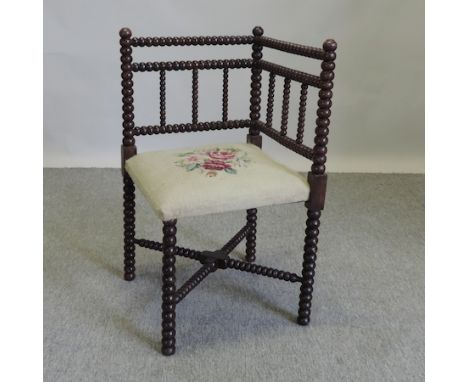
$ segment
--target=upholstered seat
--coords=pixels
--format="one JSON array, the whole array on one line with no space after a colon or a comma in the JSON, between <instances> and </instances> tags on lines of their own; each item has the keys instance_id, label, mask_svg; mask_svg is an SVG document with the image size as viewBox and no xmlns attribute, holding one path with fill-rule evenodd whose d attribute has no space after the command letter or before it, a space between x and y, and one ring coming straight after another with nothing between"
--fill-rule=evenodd
<instances>
[{"instance_id":1,"label":"upholstered seat","mask_svg":"<svg viewBox=\"0 0 468 382\"><path fill-rule=\"evenodd\" d=\"M141 153L127 160L125 167L128 173L160 218L165 221L176 218L237 210L243 210L263 206L304 201L309 197L309 185L305 177L270 158L266 153L253 144L220 144L193 148Z\"/></svg>"}]
</instances>

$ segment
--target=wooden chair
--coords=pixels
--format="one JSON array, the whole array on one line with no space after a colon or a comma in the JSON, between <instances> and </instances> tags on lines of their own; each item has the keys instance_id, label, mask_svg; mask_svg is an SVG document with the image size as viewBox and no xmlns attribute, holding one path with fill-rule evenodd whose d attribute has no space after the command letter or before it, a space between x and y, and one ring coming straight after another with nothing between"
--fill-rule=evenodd
<instances>
[{"instance_id":1,"label":"wooden chair","mask_svg":"<svg viewBox=\"0 0 468 382\"><path fill-rule=\"evenodd\" d=\"M325 171L332 93L337 45L333 39L326 40L321 49L282 41L263 36L263 29L257 26L253 30L253 35L212 37L135 38L127 27L120 30L123 108L123 142L121 147L124 200L124 278L128 281L135 279L135 245L162 252L162 354L171 355L175 353L176 321L176 307L192 289L211 273L217 270L233 269L300 284L299 304L297 324L305 325L309 324L321 211L324 207L327 178ZM300 275L255 264L257 206L305 201L307 215L302 270ZM221 249L214 251L200 251L176 246L176 218L240 209L247 210L246 224ZM233 129L248 128L247 143L137 154L135 137L147 135ZM239 44L252 45L252 59L236 59L137 63L132 61L132 48L138 47L209 45L235 45ZM134 123L133 72L159 72L160 88L160 125L136 127ZM166 124L166 71L190 70L192 74L192 123ZM207 69L219 69L223 71L222 120L213 122L199 122L198 117L198 71ZM228 89L229 71L235 69L251 69L250 117L243 120L229 120L228 115ZM163 222L163 237L161 242L135 238L135 182ZM312 161L307 178L277 163L261 151L262 133L296 153ZM320 60L322 72L317 76L291 69L262 59L263 46ZM308 87L318 88L318 104L314 144L313 148L303 143ZM298 124L295 139L287 135L290 90L291 80L301 83ZM180 287L176 289L176 255L200 261L202 267ZM281 122L279 131L272 127L275 81L277 75L284 78ZM268 97L265 122L260 119L261 75L263 71L269 74ZM246 262L230 258L229 253L246 238ZM191 199L187 196L190 189Z\"/></svg>"}]
</instances>

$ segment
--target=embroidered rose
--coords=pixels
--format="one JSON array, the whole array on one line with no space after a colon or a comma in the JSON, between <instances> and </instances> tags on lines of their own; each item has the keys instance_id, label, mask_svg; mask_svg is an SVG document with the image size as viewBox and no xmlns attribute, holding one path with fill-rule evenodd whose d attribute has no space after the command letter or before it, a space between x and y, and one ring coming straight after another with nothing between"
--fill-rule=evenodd
<instances>
[{"instance_id":1,"label":"embroidered rose","mask_svg":"<svg viewBox=\"0 0 468 382\"><path fill-rule=\"evenodd\" d=\"M230 147L221 149L217 147L206 150L185 152L177 154L180 159L175 161L175 165L184 168L189 172L197 170L201 173L209 177L213 177L222 172L229 174L237 174L237 168L247 167L250 160L247 153L237 148Z\"/></svg>"},{"instance_id":2,"label":"embroidered rose","mask_svg":"<svg viewBox=\"0 0 468 382\"><path fill-rule=\"evenodd\" d=\"M208 151L208 156L214 159L224 160L228 160L234 158L235 156L235 152L231 151L210 151L209 153Z\"/></svg>"},{"instance_id":3,"label":"embroidered rose","mask_svg":"<svg viewBox=\"0 0 468 382\"><path fill-rule=\"evenodd\" d=\"M218 171L226 169L232 167L230 163L225 162L222 160L206 160L202 165L203 168L209 170L218 170Z\"/></svg>"}]
</instances>

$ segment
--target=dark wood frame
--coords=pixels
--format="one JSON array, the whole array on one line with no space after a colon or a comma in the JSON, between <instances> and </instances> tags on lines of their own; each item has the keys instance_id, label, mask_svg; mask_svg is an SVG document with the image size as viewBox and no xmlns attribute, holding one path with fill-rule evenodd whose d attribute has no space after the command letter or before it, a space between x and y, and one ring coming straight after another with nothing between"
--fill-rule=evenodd
<instances>
[{"instance_id":1,"label":"dark wood frame","mask_svg":"<svg viewBox=\"0 0 468 382\"><path fill-rule=\"evenodd\" d=\"M314 281L321 211L324 207L327 179L325 166L332 101L332 93L337 43L329 38L324 42L321 49L282 41L263 36L263 28L256 26L250 36L180 37L135 38L127 27L120 30L120 41L123 113L122 170L124 188L124 279L131 282L135 277L135 245L163 252L162 283L162 354L171 356L175 351L176 319L176 305L209 274L217 270L234 269L300 284L299 305L297 323L306 326L309 322ZM137 153L134 137L146 135L231 129L248 127L247 142L262 147L262 133L294 152L311 160L312 164L308 177L310 195L306 202L307 216L302 271L300 275L255 264L256 254L256 231L257 209L247 209L247 223L218 251L198 251L176 246L176 220L163 221L163 242L135 238L135 187L132 180L125 170L125 161ZM208 60L134 63L132 57L132 47L208 45L231 45L252 44L252 59ZM134 123L133 88L133 72L160 72L160 125L136 127ZM166 71L192 70L192 123L166 124ZM223 69L222 121L198 122L198 70ZM228 91L229 69L251 69L250 113L248 120L228 120ZM263 47L280 50L289 53L321 60L321 74L316 76L263 60ZM314 147L303 144L308 87L318 88L319 97L315 132ZM299 115L296 140L287 136L290 88L291 80L301 83ZM202 264L200 269L180 287L176 289L176 255L198 260ZM279 131L272 127L275 83L276 75L284 78L281 126ZM269 81L265 122L260 121L261 97L261 76L263 71L269 72ZM246 241L246 262L233 259L228 256L245 237Z\"/></svg>"}]
</instances>

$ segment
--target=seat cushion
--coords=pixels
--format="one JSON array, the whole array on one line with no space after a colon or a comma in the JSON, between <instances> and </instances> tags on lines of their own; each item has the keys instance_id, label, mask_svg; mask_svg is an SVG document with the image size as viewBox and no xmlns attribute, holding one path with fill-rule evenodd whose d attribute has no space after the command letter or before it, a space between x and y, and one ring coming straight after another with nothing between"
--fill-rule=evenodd
<instances>
[{"instance_id":1,"label":"seat cushion","mask_svg":"<svg viewBox=\"0 0 468 382\"><path fill-rule=\"evenodd\" d=\"M222 144L201 147L141 153L127 160L125 166L126 170L162 221L177 218L253 208L270 205L281 204L308 200L309 186L305 177L281 164L274 161L264 152L253 144Z\"/></svg>"}]
</instances>

